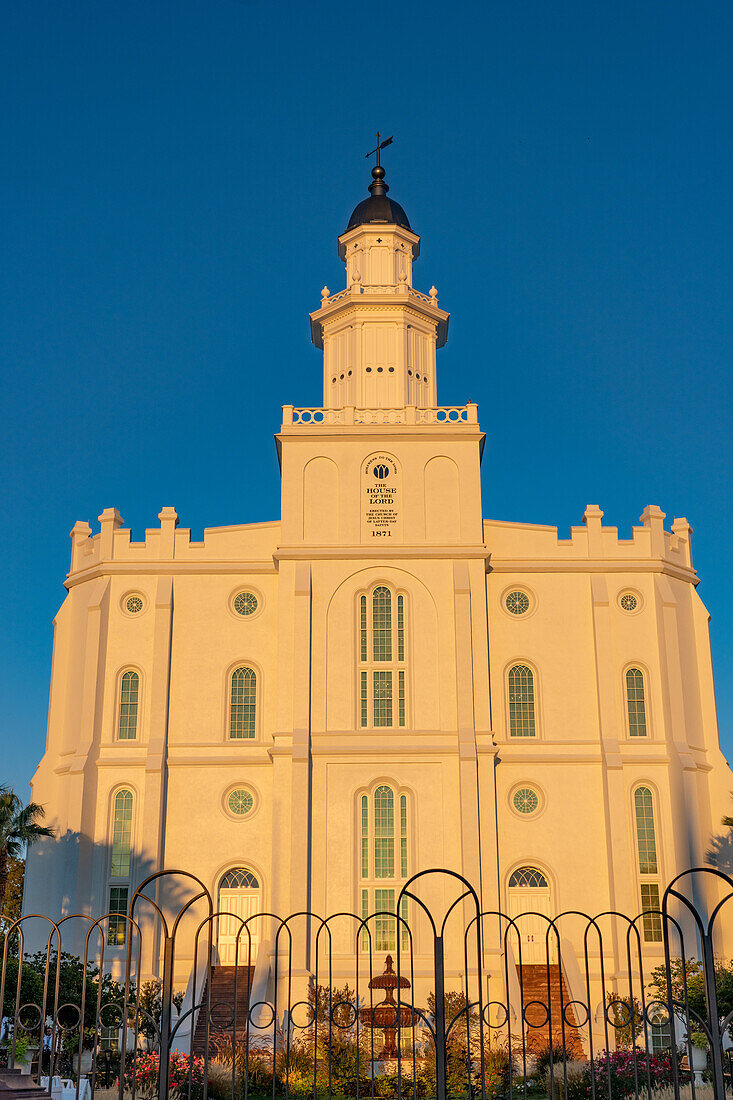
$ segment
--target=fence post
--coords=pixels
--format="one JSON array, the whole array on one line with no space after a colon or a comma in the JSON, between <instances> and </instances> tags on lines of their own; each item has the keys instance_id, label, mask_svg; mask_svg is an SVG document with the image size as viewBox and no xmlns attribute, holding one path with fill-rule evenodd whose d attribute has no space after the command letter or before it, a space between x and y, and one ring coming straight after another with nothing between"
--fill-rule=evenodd
<instances>
[{"instance_id":1,"label":"fence post","mask_svg":"<svg viewBox=\"0 0 733 1100\"><path fill-rule=\"evenodd\" d=\"M715 1100L725 1100L725 1086L723 1064L722 1037L720 1033L720 1025L717 994L715 982L715 964L712 934L709 928L702 938L705 986L711 1044L712 1080Z\"/></svg>"},{"instance_id":2,"label":"fence post","mask_svg":"<svg viewBox=\"0 0 733 1100\"><path fill-rule=\"evenodd\" d=\"M166 936L164 941L163 970L161 999L159 1070L159 1079L158 1100L167 1100L169 1089L169 1070L170 1040L172 1013L173 974L174 942L172 937Z\"/></svg>"},{"instance_id":3,"label":"fence post","mask_svg":"<svg viewBox=\"0 0 733 1100\"><path fill-rule=\"evenodd\" d=\"M436 1100L446 1100L447 1094L445 1011L444 956L444 950L443 937L436 935L434 945L435 979L435 1034L436 1056Z\"/></svg>"}]
</instances>

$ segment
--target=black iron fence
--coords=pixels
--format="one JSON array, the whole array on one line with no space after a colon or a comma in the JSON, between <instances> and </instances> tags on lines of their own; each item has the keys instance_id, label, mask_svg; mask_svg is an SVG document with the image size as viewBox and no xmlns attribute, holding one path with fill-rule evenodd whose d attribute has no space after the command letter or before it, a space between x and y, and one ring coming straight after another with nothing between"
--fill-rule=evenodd
<instances>
[{"instance_id":1,"label":"black iron fence","mask_svg":"<svg viewBox=\"0 0 733 1100\"><path fill-rule=\"evenodd\" d=\"M20 1068L57 1100L94 1100L95 1094L186 1100L371 1097L506 1097L622 1100L625 1096L724 1097L733 1080L730 1033L733 1016L733 978L725 922L733 881L719 871L696 868L677 877L665 890L660 908L639 914L566 912L552 918L531 908L531 889L516 915L481 910L477 893L461 875L437 868L412 876L388 909L359 916L344 910L327 917L304 911L283 919L271 913L219 911L202 881L182 871L167 871L148 877L135 892L128 913L59 918L28 913L5 932L0 989L4 1023L0 1051L16 1088Z\"/></svg>"}]
</instances>

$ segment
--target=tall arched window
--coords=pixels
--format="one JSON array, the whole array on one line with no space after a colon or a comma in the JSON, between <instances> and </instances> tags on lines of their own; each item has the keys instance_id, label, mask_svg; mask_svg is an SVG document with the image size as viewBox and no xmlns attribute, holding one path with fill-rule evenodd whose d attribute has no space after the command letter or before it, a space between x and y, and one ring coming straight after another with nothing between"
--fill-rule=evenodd
<instances>
[{"instance_id":1,"label":"tall arched window","mask_svg":"<svg viewBox=\"0 0 733 1100\"><path fill-rule=\"evenodd\" d=\"M642 737L647 735L647 727L645 701L644 673L638 668L628 668L625 676L626 686L626 698L630 737Z\"/></svg>"},{"instance_id":2,"label":"tall arched window","mask_svg":"<svg viewBox=\"0 0 733 1100\"><path fill-rule=\"evenodd\" d=\"M658 869L652 791L647 787L638 787L634 794L636 827L640 874L657 874Z\"/></svg>"},{"instance_id":3,"label":"tall arched window","mask_svg":"<svg viewBox=\"0 0 733 1100\"><path fill-rule=\"evenodd\" d=\"M406 679L405 597L401 594L394 595L389 587L379 584L371 592L360 597L359 608L359 719L361 727L405 727L407 702Z\"/></svg>"},{"instance_id":4,"label":"tall arched window","mask_svg":"<svg viewBox=\"0 0 733 1100\"><path fill-rule=\"evenodd\" d=\"M132 791L128 789L119 789L114 796L112 806L110 835L111 855L110 854L108 909L109 916L108 931L108 943L113 946L122 946L126 939L126 916L128 908L134 798Z\"/></svg>"},{"instance_id":5,"label":"tall arched window","mask_svg":"<svg viewBox=\"0 0 733 1100\"><path fill-rule=\"evenodd\" d=\"M119 713L118 724L118 739L123 740L136 740L137 732L139 697L139 674L133 670L128 670L121 676Z\"/></svg>"},{"instance_id":6,"label":"tall arched window","mask_svg":"<svg viewBox=\"0 0 733 1100\"><path fill-rule=\"evenodd\" d=\"M536 736L534 675L531 668L521 663L509 669L507 680L509 711L509 733L511 737L532 737Z\"/></svg>"},{"instance_id":7,"label":"tall arched window","mask_svg":"<svg viewBox=\"0 0 733 1100\"><path fill-rule=\"evenodd\" d=\"M254 670L248 667L241 667L234 670L231 676L230 705L229 736L233 739L241 739L254 738L256 733L256 674Z\"/></svg>"},{"instance_id":8,"label":"tall arched window","mask_svg":"<svg viewBox=\"0 0 733 1100\"><path fill-rule=\"evenodd\" d=\"M634 810L640 884L641 907L643 915L642 920L643 939L648 942L661 942L662 938L661 915L656 911L660 909L660 889L657 877L659 873L654 815L654 803L652 791L647 786L639 786L634 793Z\"/></svg>"},{"instance_id":9,"label":"tall arched window","mask_svg":"<svg viewBox=\"0 0 733 1100\"><path fill-rule=\"evenodd\" d=\"M407 796L403 794L397 797L391 786L379 785L371 795L363 794L360 798L361 845L360 849L361 911L364 920L371 914L380 913L369 925L372 937L372 949L376 951L396 950L396 921L386 914L396 913L396 903L402 884L408 879L408 811ZM409 938L404 926L401 931L403 949L407 949ZM369 936L366 932L361 937L362 949L368 950ZM407 898L401 903L401 915L404 920L407 916Z\"/></svg>"}]
</instances>

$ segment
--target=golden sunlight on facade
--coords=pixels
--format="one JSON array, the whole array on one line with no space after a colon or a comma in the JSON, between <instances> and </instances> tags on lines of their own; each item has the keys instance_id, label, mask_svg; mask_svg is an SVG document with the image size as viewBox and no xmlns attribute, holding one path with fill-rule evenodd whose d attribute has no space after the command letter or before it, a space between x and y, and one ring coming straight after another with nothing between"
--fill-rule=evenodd
<instances>
[{"instance_id":1,"label":"golden sunlight on facade","mask_svg":"<svg viewBox=\"0 0 733 1100\"><path fill-rule=\"evenodd\" d=\"M412 285L421 242L376 167L368 198L358 205L338 242L347 287L332 294L326 286L311 320L312 341L323 354L323 406L284 407L277 444L282 476L281 519L205 530L203 542L193 542L172 507L164 507L143 542L133 542L116 508L103 510L97 534L81 520L73 528L68 594L56 617L47 747L32 786L58 836L30 850L25 911L125 913L136 884L158 869L180 867L197 874L222 909L234 914L395 910L401 886L416 871L438 866L458 871L476 887L485 911L652 911L676 871L700 864L728 802L733 779L719 748L706 608L697 596L688 522L648 505L630 539L620 539L593 504L565 539L553 527L483 519L481 507L482 434L476 405L437 405L436 354L448 337L448 319L434 286L426 294ZM524 957L528 964L544 959L544 930L528 921ZM662 955L660 919L651 912L642 924L646 950ZM234 925L220 921L217 950L223 964L234 958ZM376 952L395 950L395 926L386 918L376 927ZM123 948L124 926L112 921L109 951ZM255 935L255 955L267 945Z\"/></svg>"}]
</instances>

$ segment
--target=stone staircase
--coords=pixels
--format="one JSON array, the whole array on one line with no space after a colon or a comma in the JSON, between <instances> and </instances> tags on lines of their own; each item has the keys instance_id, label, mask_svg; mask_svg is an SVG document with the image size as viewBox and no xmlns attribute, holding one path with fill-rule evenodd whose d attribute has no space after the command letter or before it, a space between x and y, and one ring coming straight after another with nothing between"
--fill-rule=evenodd
<instances>
[{"instance_id":1,"label":"stone staircase","mask_svg":"<svg viewBox=\"0 0 733 1100\"><path fill-rule=\"evenodd\" d=\"M231 1044L234 1028L234 1021L233 1017L236 998L236 1041L242 1041L246 1033L251 985L254 977L254 966L214 966L211 970L211 1019L209 1031L209 1054L213 1054L220 1043ZM202 1008L199 1012L193 1037L192 1050L195 1055L204 1056L206 1041L206 1021L205 1006L207 998L207 989L204 985L202 997Z\"/></svg>"},{"instance_id":2,"label":"stone staircase","mask_svg":"<svg viewBox=\"0 0 733 1100\"><path fill-rule=\"evenodd\" d=\"M544 964L526 964L521 967L517 966L518 978L521 984L527 1027L527 1051L537 1052L548 1047L550 1042L550 1023L547 1017L546 1007L548 1003L548 967ZM552 1043L558 1050L558 1060L560 1060L563 1041L561 1002L565 1009L565 1046L569 1057L584 1058L581 1036L573 1006L567 1007L571 999L564 976L558 964L551 964L549 968L549 1005L551 1009Z\"/></svg>"},{"instance_id":3,"label":"stone staircase","mask_svg":"<svg viewBox=\"0 0 733 1100\"><path fill-rule=\"evenodd\" d=\"M0 1074L0 1097L4 1100L40 1100L44 1097L48 1100L48 1093L40 1087L30 1075L22 1075L20 1069L1 1069Z\"/></svg>"}]
</instances>

